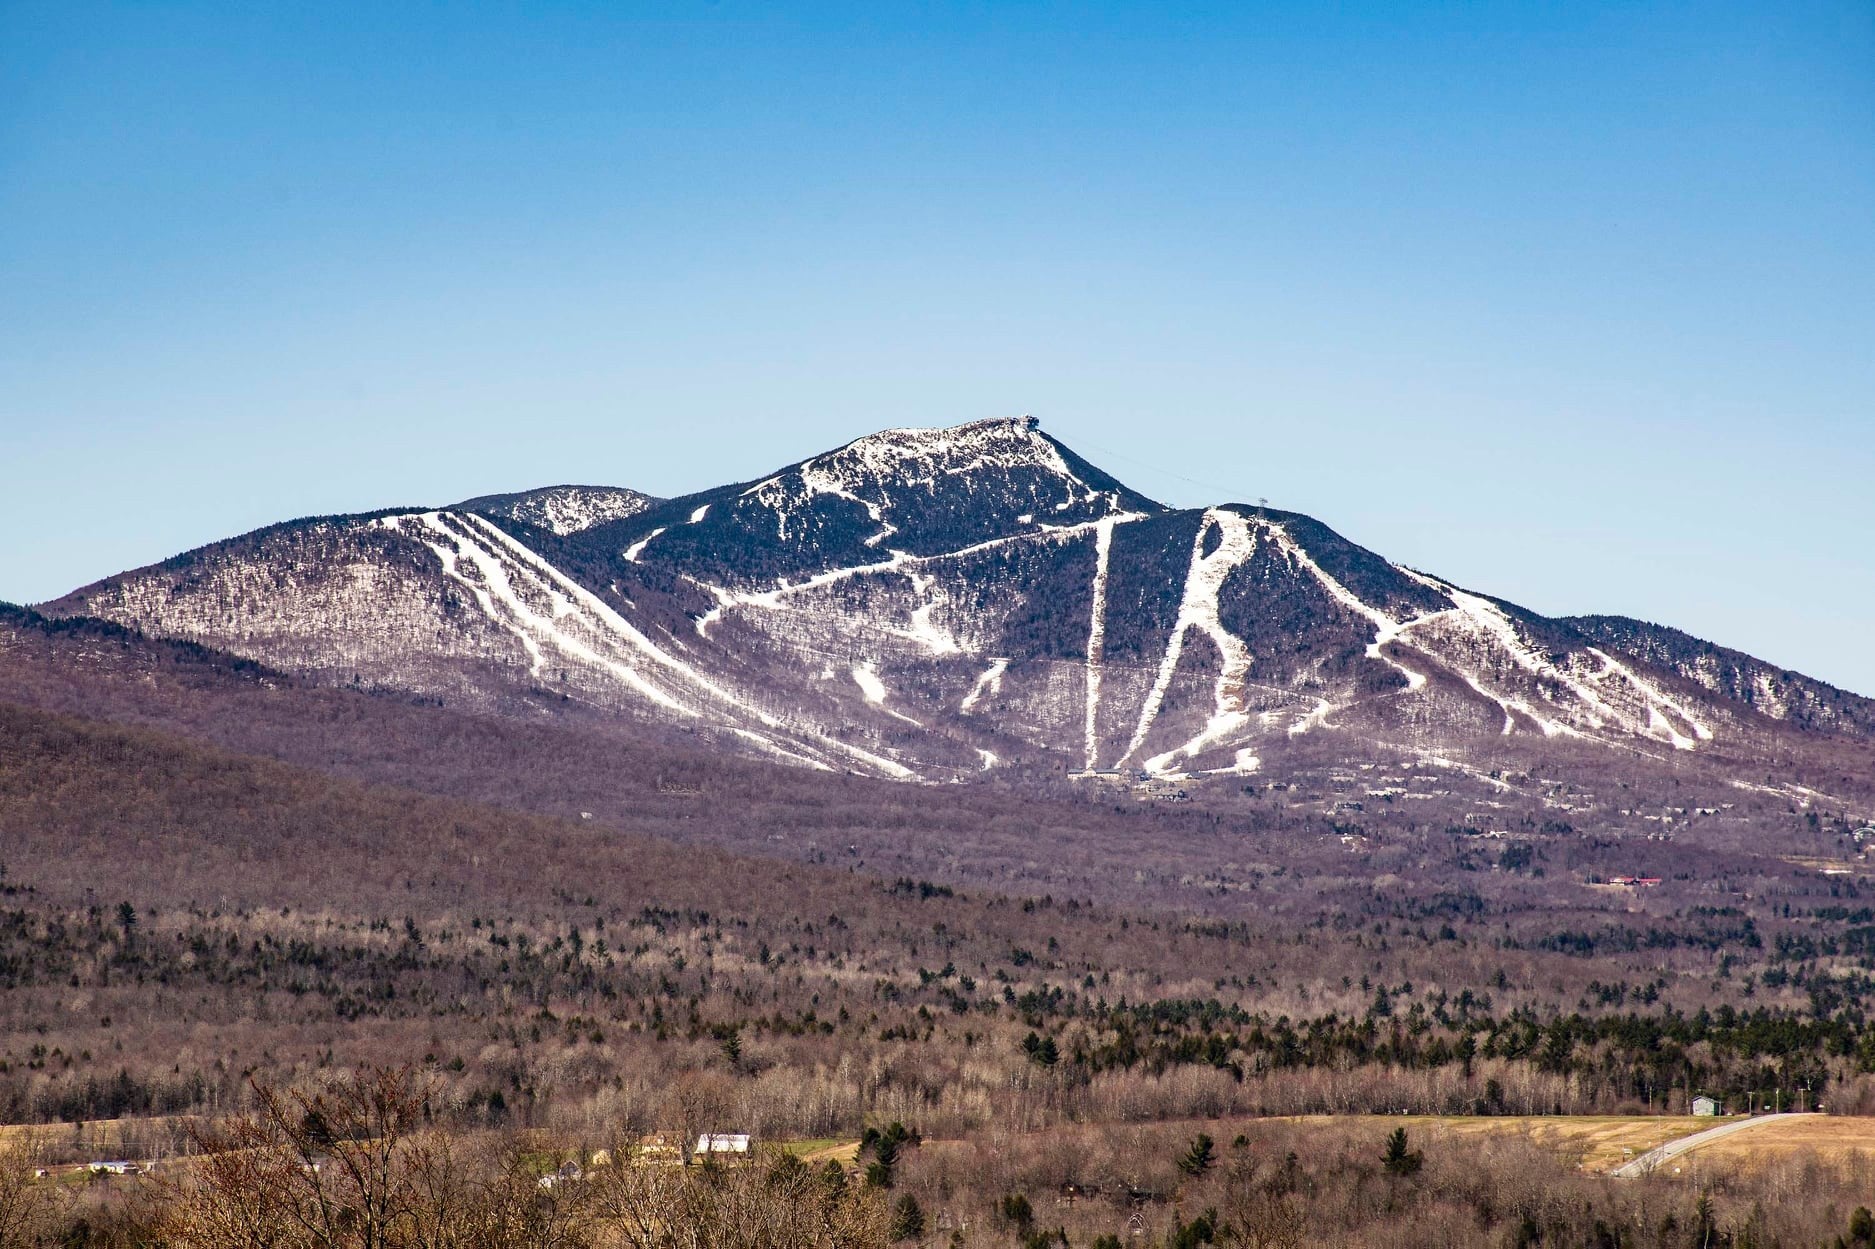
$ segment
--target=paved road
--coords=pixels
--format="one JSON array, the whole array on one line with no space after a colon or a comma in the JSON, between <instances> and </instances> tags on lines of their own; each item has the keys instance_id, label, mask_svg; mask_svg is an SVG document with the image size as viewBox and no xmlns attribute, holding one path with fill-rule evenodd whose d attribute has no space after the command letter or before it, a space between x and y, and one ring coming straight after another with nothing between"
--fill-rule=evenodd
<instances>
[{"instance_id":1,"label":"paved road","mask_svg":"<svg viewBox=\"0 0 1875 1249\"><path fill-rule=\"evenodd\" d=\"M1715 1140L1765 1123L1818 1116L1812 1114L1792 1112L1757 1116L1731 1121L1671 1142L1650 1151L1610 1171L1610 1175L1617 1178L1637 1178L1648 1174L1665 1163Z\"/></svg>"}]
</instances>

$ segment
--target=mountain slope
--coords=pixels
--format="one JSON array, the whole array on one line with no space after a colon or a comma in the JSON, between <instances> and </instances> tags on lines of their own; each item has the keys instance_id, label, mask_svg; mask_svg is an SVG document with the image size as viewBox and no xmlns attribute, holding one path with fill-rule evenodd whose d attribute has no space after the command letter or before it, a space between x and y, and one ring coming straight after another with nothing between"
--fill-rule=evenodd
<instances>
[{"instance_id":1,"label":"mountain slope","mask_svg":"<svg viewBox=\"0 0 1875 1249\"><path fill-rule=\"evenodd\" d=\"M932 430L885 430L752 482L655 503L605 521L592 509L542 525L536 492L447 509L314 519L276 526L89 586L48 607L201 642L332 683L396 689L510 715L599 717L814 767L921 780L1122 770L1171 779L1268 773L1330 738L1351 757L1384 747L1460 756L1491 742L1572 743L1634 757L1713 753L1755 762L1775 732L1868 729L1847 695L1804 717L1783 716L1750 682L1717 680L1651 635L1591 620L1550 620L1383 559L1306 516L1252 506L1168 510L1080 459L1025 418Z\"/></svg>"},{"instance_id":2,"label":"mountain slope","mask_svg":"<svg viewBox=\"0 0 1875 1249\"><path fill-rule=\"evenodd\" d=\"M1875 701L1669 627L1618 616L1579 616L1565 618L1565 623L1583 635L1675 673L1725 699L1747 706L1768 717L1805 730L1875 736Z\"/></svg>"}]
</instances>

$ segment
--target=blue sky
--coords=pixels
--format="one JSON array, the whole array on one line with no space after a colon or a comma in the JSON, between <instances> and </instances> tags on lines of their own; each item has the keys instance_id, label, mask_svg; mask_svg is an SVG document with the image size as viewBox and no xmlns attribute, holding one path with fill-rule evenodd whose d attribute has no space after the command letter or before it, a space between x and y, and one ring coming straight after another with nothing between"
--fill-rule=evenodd
<instances>
[{"instance_id":1,"label":"blue sky","mask_svg":"<svg viewBox=\"0 0 1875 1249\"><path fill-rule=\"evenodd\" d=\"M1873 695L1875 688L1875 6L1845 3L1554 4L367 5L0 4L0 598L29 601L279 518L454 499L572 479L673 494L744 478L880 427L1024 413L1134 486L1180 505L1268 496L1394 558L1549 613L1613 611L1664 621Z\"/></svg>"}]
</instances>

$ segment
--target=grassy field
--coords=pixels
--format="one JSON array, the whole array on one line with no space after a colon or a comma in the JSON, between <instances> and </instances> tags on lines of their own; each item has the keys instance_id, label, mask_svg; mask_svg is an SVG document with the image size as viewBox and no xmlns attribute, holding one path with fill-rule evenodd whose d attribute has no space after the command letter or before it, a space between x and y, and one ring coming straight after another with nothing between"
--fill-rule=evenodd
<instances>
[{"instance_id":1,"label":"grassy field","mask_svg":"<svg viewBox=\"0 0 1875 1249\"><path fill-rule=\"evenodd\" d=\"M1603 1173L1658 1146L1736 1120L1740 1117L1644 1116L1511 1116L1480 1118L1437 1116L1356 1116L1371 1123L1378 1132L1404 1126L1411 1135L1427 1142L1518 1134L1574 1162L1587 1172ZM1875 1160L1875 1117L1818 1116L1771 1122L1716 1140L1687 1154L1706 1164L1742 1168L1799 1155L1837 1165L1858 1151ZM1350 1118L1314 1117L1292 1121L1347 1124Z\"/></svg>"},{"instance_id":2,"label":"grassy field","mask_svg":"<svg viewBox=\"0 0 1875 1249\"><path fill-rule=\"evenodd\" d=\"M1570 1159L1585 1170L1601 1173L1667 1142L1704 1130L1726 1120L1685 1116L1345 1116L1338 1119L1322 1116L1292 1120L1300 1123L1366 1121L1383 1133L1402 1126L1412 1136L1434 1141L1449 1137L1457 1142L1490 1135L1521 1135Z\"/></svg>"},{"instance_id":3,"label":"grassy field","mask_svg":"<svg viewBox=\"0 0 1875 1249\"><path fill-rule=\"evenodd\" d=\"M1818 1117L1774 1122L1718 1140L1693 1152L1702 1162L1744 1165L1799 1153L1827 1162L1839 1163L1858 1151L1875 1158L1875 1117Z\"/></svg>"},{"instance_id":4,"label":"grassy field","mask_svg":"<svg viewBox=\"0 0 1875 1249\"><path fill-rule=\"evenodd\" d=\"M184 1142L181 1118L152 1117L88 1121L80 1124L0 1125L0 1148L35 1141L44 1157L57 1164L122 1159L146 1159L174 1154Z\"/></svg>"},{"instance_id":5,"label":"grassy field","mask_svg":"<svg viewBox=\"0 0 1875 1249\"><path fill-rule=\"evenodd\" d=\"M855 1163L860 1149L860 1142L856 1140L842 1142L837 1140L827 1139L790 1143L784 1147L811 1164L823 1165L829 1161L835 1161L849 1167Z\"/></svg>"}]
</instances>

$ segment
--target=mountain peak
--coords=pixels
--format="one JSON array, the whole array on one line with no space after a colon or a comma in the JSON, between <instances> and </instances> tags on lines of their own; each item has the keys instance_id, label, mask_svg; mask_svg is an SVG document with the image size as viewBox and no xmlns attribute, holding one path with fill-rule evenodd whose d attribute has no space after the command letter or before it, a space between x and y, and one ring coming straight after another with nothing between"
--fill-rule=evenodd
<instances>
[{"instance_id":1,"label":"mountain peak","mask_svg":"<svg viewBox=\"0 0 1875 1249\"><path fill-rule=\"evenodd\" d=\"M744 491L752 496L798 475L818 493L835 494L892 488L937 490L945 477L1017 474L1036 478L1038 485L1051 481L1067 487L1064 498L1051 501L1051 507L1063 504L1075 496L1128 495L1136 510L1158 510L1159 505L1132 492L1043 433L1035 416L982 419L947 427L889 428L857 439L837 449L808 459Z\"/></svg>"},{"instance_id":2,"label":"mountain peak","mask_svg":"<svg viewBox=\"0 0 1875 1249\"><path fill-rule=\"evenodd\" d=\"M1133 491L1041 431L1038 419L1026 416L972 421L954 426L891 428L863 436L835 450L814 456L742 490L741 497L774 509L791 510L825 496L861 506L879 528L867 544L900 548L899 533L917 550L920 544L913 531L940 517L945 530L984 528L985 535L1031 527L1085 522L1116 514L1162 511L1162 505Z\"/></svg>"},{"instance_id":3,"label":"mountain peak","mask_svg":"<svg viewBox=\"0 0 1875 1249\"><path fill-rule=\"evenodd\" d=\"M909 464L929 464L951 474L984 467L1042 466L1064 474L1068 471L1056 445L1040 432L1039 420L1031 416L982 419L947 427L892 427L858 438L838 449L806 461L801 465L853 466L876 478L885 478L903 470Z\"/></svg>"},{"instance_id":4,"label":"mountain peak","mask_svg":"<svg viewBox=\"0 0 1875 1249\"><path fill-rule=\"evenodd\" d=\"M794 464L750 484L731 486L680 498L592 533L591 542L623 553L627 563L683 567L691 577L739 585L810 575L840 566L877 562L895 555L930 556L1017 535L1089 525L1110 517L1159 513L1163 505L1137 493L1042 432L1033 416L972 421L951 427L884 429Z\"/></svg>"},{"instance_id":5,"label":"mountain peak","mask_svg":"<svg viewBox=\"0 0 1875 1249\"><path fill-rule=\"evenodd\" d=\"M658 498L624 488L567 484L514 493L488 495L466 500L450 509L526 524L562 537L635 515L661 502Z\"/></svg>"}]
</instances>

